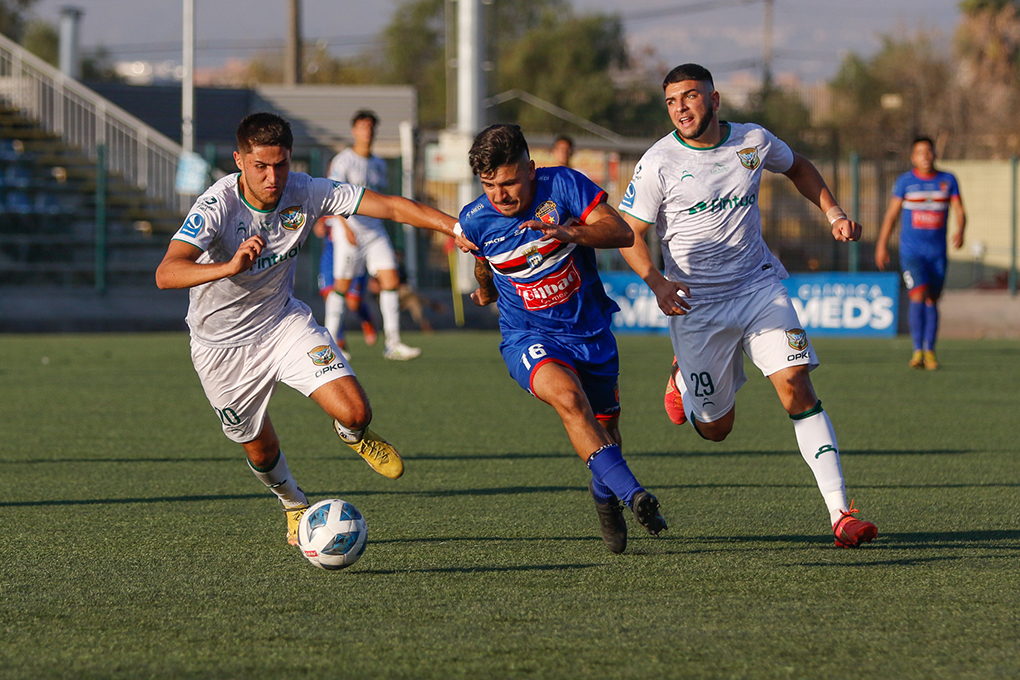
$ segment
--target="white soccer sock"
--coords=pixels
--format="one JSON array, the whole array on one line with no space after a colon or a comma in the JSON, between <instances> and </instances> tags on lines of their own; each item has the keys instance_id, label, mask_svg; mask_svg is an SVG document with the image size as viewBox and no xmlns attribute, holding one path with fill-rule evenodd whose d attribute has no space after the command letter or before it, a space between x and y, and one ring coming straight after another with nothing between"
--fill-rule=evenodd
<instances>
[{"instance_id":1,"label":"white soccer sock","mask_svg":"<svg viewBox=\"0 0 1020 680\"><path fill-rule=\"evenodd\" d=\"M796 436L801 454L813 473L830 515L830 524L834 524L847 508L844 480L841 469L835 434L830 420L819 403L815 408L799 416L792 416Z\"/></svg>"},{"instance_id":2,"label":"white soccer sock","mask_svg":"<svg viewBox=\"0 0 1020 680\"><path fill-rule=\"evenodd\" d=\"M397 344L401 342L399 322L400 318L399 299L399 292L395 290L382 290L379 295L379 303L383 321L383 326L385 337L385 343L387 347Z\"/></svg>"},{"instance_id":3,"label":"white soccer sock","mask_svg":"<svg viewBox=\"0 0 1020 680\"><path fill-rule=\"evenodd\" d=\"M339 342L343 337L344 299L337 291L333 290L326 295L325 302L325 314L324 325L335 341Z\"/></svg>"},{"instance_id":4,"label":"white soccer sock","mask_svg":"<svg viewBox=\"0 0 1020 680\"><path fill-rule=\"evenodd\" d=\"M297 485L290 472L284 455L281 450L272 467L266 470L258 470L249 459L248 464L254 475L279 497L285 508L299 507L307 505L307 500L304 494Z\"/></svg>"},{"instance_id":5,"label":"white soccer sock","mask_svg":"<svg viewBox=\"0 0 1020 680\"><path fill-rule=\"evenodd\" d=\"M337 420L334 420L336 432L344 442L350 445L356 444L362 440L365 433L365 429L357 430L348 427L344 425Z\"/></svg>"}]
</instances>

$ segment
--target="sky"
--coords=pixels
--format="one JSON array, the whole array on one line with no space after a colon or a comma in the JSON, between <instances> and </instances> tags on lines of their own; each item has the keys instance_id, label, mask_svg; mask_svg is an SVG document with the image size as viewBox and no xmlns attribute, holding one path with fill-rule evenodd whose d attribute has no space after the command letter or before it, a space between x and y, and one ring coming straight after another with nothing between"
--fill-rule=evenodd
<instances>
[{"instance_id":1,"label":"sky","mask_svg":"<svg viewBox=\"0 0 1020 680\"><path fill-rule=\"evenodd\" d=\"M948 51L953 31L960 17L957 0L773 0L773 74L794 76L807 85L833 78L845 54L871 55L881 46L881 36L911 37L922 31L933 35ZM635 51L654 50L655 57L668 67L692 61L705 65L721 82L742 72L760 73L766 0L603 0L573 0L574 11L620 14L630 47ZM82 48L106 47L114 61L180 61L183 1L140 2L136 0L38 0L33 11L37 17L57 25L61 7L76 6L84 10L80 37ZM195 0L197 66L218 67L231 58L247 58L256 49L282 45L288 25L288 0L248 0L244 4L215 0ZM304 41L326 40L336 56L349 56L365 48L390 20L397 0L302 0L302 28Z\"/></svg>"}]
</instances>

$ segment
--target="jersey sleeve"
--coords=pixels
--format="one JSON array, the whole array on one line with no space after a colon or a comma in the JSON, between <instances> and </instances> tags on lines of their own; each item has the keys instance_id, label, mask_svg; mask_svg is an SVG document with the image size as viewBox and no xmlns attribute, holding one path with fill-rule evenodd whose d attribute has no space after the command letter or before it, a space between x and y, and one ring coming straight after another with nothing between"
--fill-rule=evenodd
<instances>
[{"instance_id":1,"label":"jersey sleeve","mask_svg":"<svg viewBox=\"0 0 1020 680\"><path fill-rule=\"evenodd\" d=\"M319 215L340 215L346 218L357 212L364 194L365 188L330 179L320 178L314 178L312 193L314 206L321 206Z\"/></svg>"},{"instance_id":2,"label":"jersey sleeve","mask_svg":"<svg viewBox=\"0 0 1020 680\"><path fill-rule=\"evenodd\" d=\"M763 128L762 130L768 145L767 153L764 154L763 163L764 169L774 173L784 173L792 167L794 162L794 154L791 148L782 140L777 137L768 130Z\"/></svg>"},{"instance_id":3,"label":"jersey sleeve","mask_svg":"<svg viewBox=\"0 0 1020 680\"><path fill-rule=\"evenodd\" d=\"M619 210L646 223L654 224L665 195L661 179L653 164L649 163L649 159L647 155L641 159L636 167L634 174L619 205Z\"/></svg>"},{"instance_id":4,"label":"jersey sleeve","mask_svg":"<svg viewBox=\"0 0 1020 680\"><path fill-rule=\"evenodd\" d=\"M892 190L892 195L897 198L904 199L906 195L906 186L911 177L911 173L909 172L899 176L894 183Z\"/></svg>"},{"instance_id":5,"label":"jersey sleeve","mask_svg":"<svg viewBox=\"0 0 1020 680\"><path fill-rule=\"evenodd\" d=\"M205 194L196 201L183 223L171 240L181 241L196 247L205 252L217 235L219 226L223 220L224 214L223 200L216 200L216 197Z\"/></svg>"},{"instance_id":6,"label":"jersey sleeve","mask_svg":"<svg viewBox=\"0 0 1020 680\"><path fill-rule=\"evenodd\" d=\"M949 173L947 173L949 181L949 198L959 198L960 194L958 182L955 176Z\"/></svg>"},{"instance_id":7,"label":"jersey sleeve","mask_svg":"<svg viewBox=\"0 0 1020 680\"><path fill-rule=\"evenodd\" d=\"M561 186L560 195L568 199L567 206L571 213L576 216L583 223L587 223L587 219L590 214L606 197L606 192L582 173L569 168L563 168L556 177Z\"/></svg>"}]
</instances>

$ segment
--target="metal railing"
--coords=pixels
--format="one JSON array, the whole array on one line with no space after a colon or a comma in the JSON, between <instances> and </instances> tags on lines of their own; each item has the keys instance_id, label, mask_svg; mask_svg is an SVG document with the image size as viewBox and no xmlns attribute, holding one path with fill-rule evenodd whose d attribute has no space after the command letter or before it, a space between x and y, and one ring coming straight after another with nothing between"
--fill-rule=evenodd
<instances>
[{"instance_id":1,"label":"metal railing","mask_svg":"<svg viewBox=\"0 0 1020 680\"><path fill-rule=\"evenodd\" d=\"M5 36L0 35L0 101L17 110L42 128L89 158L96 159L99 145L105 145L107 168L170 209L185 213L194 197L179 194L175 188L178 159L183 151L181 146L18 45Z\"/></svg>"}]
</instances>

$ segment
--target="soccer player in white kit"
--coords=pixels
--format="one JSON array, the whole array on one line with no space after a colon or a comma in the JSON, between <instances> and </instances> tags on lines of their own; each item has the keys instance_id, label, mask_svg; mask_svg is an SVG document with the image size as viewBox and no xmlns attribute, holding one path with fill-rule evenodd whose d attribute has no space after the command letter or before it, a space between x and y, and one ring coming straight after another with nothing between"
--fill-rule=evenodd
<instances>
[{"instance_id":1,"label":"soccer player in white kit","mask_svg":"<svg viewBox=\"0 0 1020 680\"><path fill-rule=\"evenodd\" d=\"M334 287L342 295L346 295L352 281L365 271L377 279L380 285L379 301L385 340L384 357L393 360L412 360L420 355L421 349L408 346L401 341L399 321L400 317L399 278L395 254L382 220L369 216L328 217L334 249ZM366 187L376 191L384 191L387 184L385 160L370 153L378 120L373 111L361 110L354 115L351 122L353 145L337 154L331 161L328 175L330 179ZM340 329L343 329L344 307L340 307Z\"/></svg>"},{"instance_id":2,"label":"soccer player in white kit","mask_svg":"<svg viewBox=\"0 0 1020 680\"><path fill-rule=\"evenodd\" d=\"M675 67L664 79L664 99L676 131L658 141L642 156L619 209L636 234L634 246L620 251L655 294L660 309L669 316L676 367L669 380L682 412L669 415L678 424L686 418L703 438L722 442L734 427L736 392L745 381L742 352L771 380L793 423L800 452L812 471L825 502L837 547L854 548L877 537L876 525L856 518L852 501L848 506L834 430L808 375L819 363L780 279L789 276L763 240L758 199L762 170L786 174L802 195L825 212L837 242L856 241L861 235L860 225L846 218L815 167L767 130L755 124L728 123L717 118L720 99L708 70L694 63ZM661 243L666 275L657 271L644 237L653 225ZM672 405L667 391L667 411Z\"/></svg>"},{"instance_id":3,"label":"soccer player in white kit","mask_svg":"<svg viewBox=\"0 0 1020 680\"><path fill-rule=\"evenodd\" d=\"M360 214L394 220L454 235L454 218L422 204L399 197L381 195L365 188L290 171L293 137L288 122L273 113L255 113L240 122L234 159L240 172L216 181L195 203L155 273L160 289L190 288L189 323L193 364L226 436L243 446L252 472L281 500L288 520L287 542L297 545L297 524L309 503L291 475L266 408L280 381L312 398L333 419L335 432L378 472L394 480L403 473L403 464L395 448L368 429L373 414L366 394L327 331L316 323L309 308L293 295L295 262L315 222L324 214Z\"/></svg>"}]
</instances>

